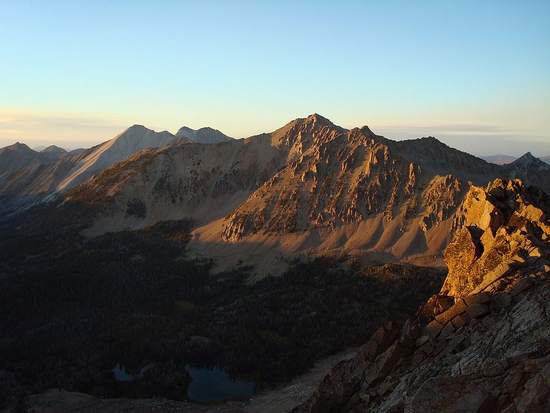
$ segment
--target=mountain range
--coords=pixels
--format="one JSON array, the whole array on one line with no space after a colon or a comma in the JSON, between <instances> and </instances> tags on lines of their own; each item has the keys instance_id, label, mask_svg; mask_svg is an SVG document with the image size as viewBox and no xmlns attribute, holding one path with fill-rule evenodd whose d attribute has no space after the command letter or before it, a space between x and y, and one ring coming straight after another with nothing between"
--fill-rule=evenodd
<instances>
[{"instance_id":1,"label":"mountain range","mask_svg":"<svg viewBox=\"0 0 550 413\"><path fill-rule=\"evenodd\" d=\"M374 263L397 260L441 266L442 253L457 226L455 214L470 184L483 185L498 177L517 178L550 192L550 166L528 153L507 165L496 165L449 147L433 137L400 141L394 141L375 134L367 127L346 130L316 113L306 118L297 119L272 132L237 140L211 128L193 130L184 126L174 135L168 132L156 132L136 124L109 141L92 148L74 153L55 150L36 152L19 143L0 151L0 196L5 214L40 201L58 198L64 203L78 203L94 210L94 217L84 232L87 237L124 229L139 229L165 219L188 219L194 222L193 239L188 247L198 255L215 259L221 269L228 268L243 260L258 267L258 274L277 273L286 269L287 258L308 255L351 255Z\"/></svg>"},{"instance_id":2,"label":"mountain range","mask_svg":"<svg viewBox=\"0 0 550 413\"><path fill-rule=\"evenodd\" d=\"M36 151L23 144L19 143L0 149L0 214L6 214L23 209L38 202L46 200L75 186L107 168L136 154L141 150L185 143L195 142L208 143L231 139L220 132L209 128L203 128L196 131L189 128L181 128L175 136L168 131L156 132L139 125L134 125L112 139L88 149L68 151L53 145Z\"/></svg>"},{"instance_id":3,"label":"mountain range","mask_svg":"<svg viewBox=\"0 0 550 413\"><path fill-rule=\"evenodd\" d=\"M235 140L216 130L181 128L177 133L155 132L138 124L94 148L72 151L51 147L36 151L21 143L0 149L0 327L7 333L0 343L0 354L8 355L0 370L0 407L29 403L33 411L96 411L138 408L148 411L162 405L166 411L225 411L232 413L279 411L310 413L372 411L387 412L477 411L548 412L550 369L548 277L550 273L550 165L528 153L502 166L450 147L433 137L395 141L376 134L367 126L346 129L317 114L293 120L277 130ZM180 400L193 379L182 366L217 367L230 375L252 379L264 392L256 403L198 407L190 403L158 401L156 397ZM300 377L316 362L349 348L358 348L353 356L324 371L314 382ZM128 381L112 378L114 366L125 365L130 373ZM61 387L69 392L44 391Z\"/></svg>"},{"instance_id":4,"label":"mountain range","mask_svg":"<svg viewBox=\"0 0 550 413\"><path fill-rule=\"evenodd\" d=\"M213 258L223 270L241 261L256 265L260 274L279 273L285 269L288 257L308 255L351 255L372 262L405 261L441 266L442 253L457 227L455 214L470 184L483 185L499 177L523 179L526 184L536 185L550 192L550 167L528 153L508 165L496 165L449 147L432 137L401 141L394 141L375 134L367 127L349 130L335 125L322 116L316 114L290 122L275 131L239 140L228 140L212 145L196 144L187 137L175 137L166 132L159 134L134 126L114 140L95 149L92 155L81 154L78 159L87 159L58 182L56 189L64 191L63 202L83 205L95 211L93 219L84 231L85 236L97 236L106 232L143 228L165 219L191 219L195 225L189 248L199 256ZM140 137L147 136L167 144L135 152L136 147L121 143L135 140L138 132ZM118 163L114 159L130 152L132 156ZM113 165L101 171L101 165Z\"/></svg>"}]
</instances>

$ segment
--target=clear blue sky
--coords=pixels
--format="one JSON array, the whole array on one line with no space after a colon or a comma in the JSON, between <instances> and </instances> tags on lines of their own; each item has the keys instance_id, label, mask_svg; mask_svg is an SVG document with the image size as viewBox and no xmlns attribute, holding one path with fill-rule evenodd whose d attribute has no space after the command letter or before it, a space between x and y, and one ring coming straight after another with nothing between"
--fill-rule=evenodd
<instances>
[{"instance_id":1,"label":"clear blue sky","mask_svg":"<svg viewBox=\"0 0 550 413\"><path fill-rule=\"evenodd\" d=\"M369 125L374 131L395 138L434 135L459 148L478 153L520 153L529 148L540 155L550 154L550 1L205 1L60 1L0 1L0 145L20 140L33 144L51 142L72 147L92 144L106 139L133 123L174 131L183 124L193 127L212 126L238 138L277 128L291 119L317 112L346 127Z\"/></svg>"}]
</instances>

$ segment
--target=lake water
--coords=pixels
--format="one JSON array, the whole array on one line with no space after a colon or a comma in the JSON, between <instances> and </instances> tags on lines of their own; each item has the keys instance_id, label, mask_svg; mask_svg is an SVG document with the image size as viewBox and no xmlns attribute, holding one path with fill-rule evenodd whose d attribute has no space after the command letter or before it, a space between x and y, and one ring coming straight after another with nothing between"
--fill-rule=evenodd
<instances>
[{"instance_id":1,"label":"lake water","mask_svg":"<svg viewBox=\"0 0 550 413\"><path fill-rule=\"evenodd\" d=\"M118 363L117 363L115 367L112 370L115 380L121 382L130 382L134 380L133 376L127 372L126 368Z\"/></svg>"},{"instance_id":2,"label":"lake water","mask_svg":"<svg viewBox=\"0 0 550 413\"><path fill-rule=\"evenodd\" d=\"M192 378L192 380L188 387L187 396L189 400L202 403L217 402L232 400L244 400L250 398L254 393L256 385L252 382L232 379L224 370L216 368L211 369L205 368L196 368L187 366L186 369Z\"/></svg>"},{"instance_id":3,"label":"lake water","mask_svg":"<svg viewBox=\"0 0 550 413\"><path fill-rule=\"evenodd\" d=\"M233 400L245 400L250 398L255 392L255 383L231 378L223 369L215 368L199 368L187 366L185 368L190 375L192 380L187 389L187 396L189 400L201 403L206 403L219 402ZM136 378L126 370L125 366L118 363L112 370L115 379L120 382L133 382ZM142 376L143 372L152 366L151 363L140 370L138 377Z\"/></svg>"}]
</instances>

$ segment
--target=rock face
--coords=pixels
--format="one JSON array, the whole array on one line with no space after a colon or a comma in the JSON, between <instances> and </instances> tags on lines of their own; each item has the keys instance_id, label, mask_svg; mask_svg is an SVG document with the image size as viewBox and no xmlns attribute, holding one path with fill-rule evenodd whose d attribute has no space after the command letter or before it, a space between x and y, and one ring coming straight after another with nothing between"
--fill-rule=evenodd
<instances>
[{"instance_id":1,"label":"rock face","mask_svg":"<svg viewBox=\"0 0 550 413\"><path fill-rule=\"evenodd\" d=\"M226 241L238 241L247 236L256 233L285 233L317 228L334 228L342 225L359 222L379 215L385 223L399 217L403 227L410 218L421 219L424 231L449 218L460 202L463 188L468 181L483 182L485 176L497 176L497 169L479 159L452 149L432 138L400 142L395 142L374 134L366 127L349 131L337 127L318 115L312 115L306 119L296 121L290 125L282 141L290 147L290 162L256 191L225 220L222 238Z\"/></svg>"},{"instance_id":2,"label":"rock face","mask_svg":"<svg viewBox=\"0 0 550 413\"><path fill-rule=\"evenodd\" d=\"M399 222L404 232L410 219L419 219L422 224L421 228L425 231L450 218L460 201L465 183L454 175L440 176L428 166L414 159L414 154L408 153L406 157L384 139L373 134L367 129L341 132L337 138L334 132L327 128L324 132L328 143L314 145L296 160L287 166L249 197L247 201L226 218L222 238L227 241L238 241L247 236L259 232L276 234L308 230L314 228L335 228L343 225L360 222L377 216L384 223ZM317 134L316 139L324 139ZM470 175L471 180L478 177Z\"/></svg>"},{"instance_id":3,"label":"rock face","mask_svg":"<svg viewBox=\"0 0 550 413\"><path fill-rule=\"evenodd\" d=\"M365 411L388 412L550 412L550 287L549 198L544 192L524 186L520 181L495 180L485 188L473 187L468 193L461 208L462 226L449 246L445 255L449 268L449 273L440 294L432 297L418 312L416 317L399 326L388 322L364 345L356 358L339 364L326 378L309 401L297 408L293 412L356 412Z\"/></svg>"},{"instance_id":4,"label":"rock face","mask_svg":"<svg viewBox=\"0 0 550 413\"><path fill-rule=\"evenodd\" d=\"M492 282L513 269L513 265L541 256L542 250L550 241L550 228L547 215L549 205L547 197L543 192L532 187L527 189L519 180L504 181L499 179L493 182L483 189L474 187L469 191L455 219L460 222L461 228L445 252L445 259L450 272L441 291L447 295L458 296L468 295L485 289Z\"/></svg>"}]
</instances>

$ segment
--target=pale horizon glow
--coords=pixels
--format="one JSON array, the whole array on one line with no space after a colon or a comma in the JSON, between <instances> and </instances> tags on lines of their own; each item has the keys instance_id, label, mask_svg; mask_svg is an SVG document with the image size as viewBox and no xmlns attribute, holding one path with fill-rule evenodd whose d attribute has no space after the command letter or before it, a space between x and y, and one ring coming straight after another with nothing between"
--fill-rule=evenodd
<instances>
[{"instance_id":1,"label":"pale horizon glow","mask_svg":"<svg viewBox=\"0 0 550 413\"><path fill-rule=\"evenodd\" d=\"M3 55L0 64L0 147L20 141L34 147L54 144L67 148L88 147L112 138L136 122L157 131L166 130L174 133L183 125L195 128L210 126L238 139L273 130L296 118L318 113L347 128L367 125L376 133L397 140L433 135L449 145L478 155L505 154L517 156L529 151L540 157L550 154L550 1L425 2L323 1L200 1L96 1L9 2L0 0L0 49Z\"/></svg>"}]
</instances>

